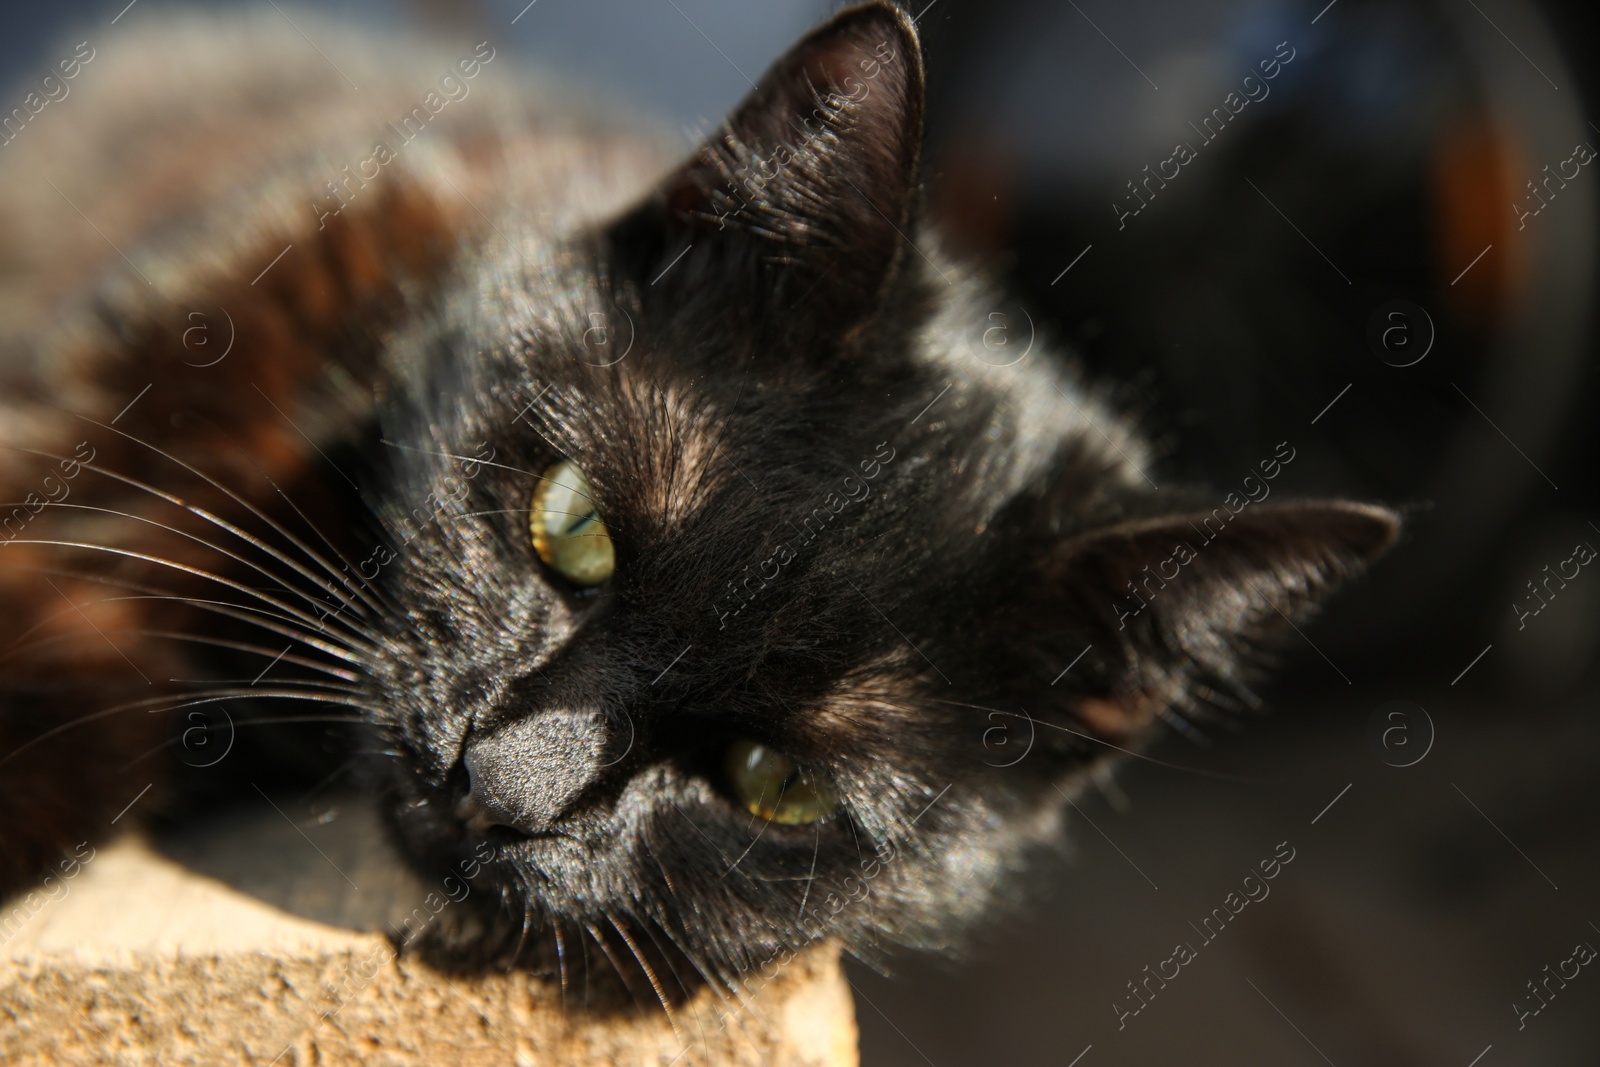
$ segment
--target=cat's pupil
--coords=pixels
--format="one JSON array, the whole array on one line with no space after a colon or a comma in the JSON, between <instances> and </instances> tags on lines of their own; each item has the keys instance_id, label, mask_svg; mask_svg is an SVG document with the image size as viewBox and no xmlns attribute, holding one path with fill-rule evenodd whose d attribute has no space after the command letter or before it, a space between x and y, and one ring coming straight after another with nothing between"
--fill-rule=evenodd
<instances>
[{"instance_id":1,"label":"cat's pupil","mask_svg":"<svg viewBox=\"0 0 1600 1067\"><path fill-rule=\"evenodd\" d=\"M615 570L614 546L595 503L592 486L583 471L571 461L563 460L546 470L531 500L530 531L536 552L547 565L578 586L595 586L609 579Z\"/></svg>"}]
</instances>

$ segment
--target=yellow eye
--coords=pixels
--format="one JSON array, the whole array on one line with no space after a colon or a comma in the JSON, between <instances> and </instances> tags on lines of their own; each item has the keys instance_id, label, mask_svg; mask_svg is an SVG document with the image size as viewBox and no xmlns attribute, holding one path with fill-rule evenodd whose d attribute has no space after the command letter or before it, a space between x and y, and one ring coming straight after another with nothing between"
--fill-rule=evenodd
<instances>
[{"instance_id":1,"label":"yellow eye","mask_svg":"<svg viewBox=\"0 0 1600 1067\"><path fill-rule=\"evenodd\" d=\"M575 464L564 460L546 470L532 498L530 526L533 544L540 558L554 570L579 586L594 586L606 581L615 571L615 555L612 540L598 513L589 480Z\"/></svg>"},{"instance_id":2,"label":"yellow eye","mask_svg":"<svg viewBox=\"0 0 1600 1067\"><path fill-rule=\"evenodd\" d=\"M821 821L835 814L838 808L839 798L831 783L817 775L799 768L789 757L754 742L741 740L730 746L725 761L725 770L736 796L753 814L780 824L797 825Z\"/></svg>"}]
</instances>

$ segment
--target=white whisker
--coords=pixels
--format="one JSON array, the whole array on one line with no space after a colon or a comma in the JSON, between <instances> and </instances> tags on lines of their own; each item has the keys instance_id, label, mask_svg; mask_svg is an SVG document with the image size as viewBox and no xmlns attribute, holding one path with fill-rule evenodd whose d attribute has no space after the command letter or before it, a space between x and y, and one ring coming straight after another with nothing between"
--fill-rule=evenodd
<instances>
[{"instance_id":1,"label":"white whisker","mask_svg":"<svg viewBox=\"0 0 1600 1067\"><path fill-rule=\"evenodd\" d=\"M324 605L323 601L302 590L287 583L283 579L257 564L202 538L148 518L117 510L88 505L72 504L61 502L49 502L45 506L103 513L154 526L175 535L195 542L232 560L269 579L285 590L315 605ZM363 635L365 631L358 630L353 623L346 622L346 628ZM185 506L187 510L205 517L206 513L199 509ZM307 579L316 581L310 573L297 568ZM330 612L324 617L339 618L340 612Z\"/></svg>"},{"instance_id":2,"label":"white whisker","mask_svg":"<svg viewBox=\"0 0 1600 1067\"><path fill-rule=\"evenodd\" d=\"M289 531L241 496L206 474L165 451L126 432L81 415L82 419L125 438L153 452L204 481L244 508L337 580L341 580L338 572L324 559ZM286 563L290 562L285 556L240 530L239 535L248 539Z\"/></svg>"},{"instance_id":3,"label":"white whisker","mask_svg":"<svg viewBox=\"0 0 1600 1067\"><path fill-rule=\"evenodd\" d=\"M242 584L201 569L143 553L107 546L79 542L36 539L17 539L14 543L46 545L102 552L155 564L207 579L250 596L279 609L317 632L325 632L311 616L274 597ZM352 633L343 636L343 640L356 639L369 650L375 646L367 635Z\"/></svg>"}]
</instances>

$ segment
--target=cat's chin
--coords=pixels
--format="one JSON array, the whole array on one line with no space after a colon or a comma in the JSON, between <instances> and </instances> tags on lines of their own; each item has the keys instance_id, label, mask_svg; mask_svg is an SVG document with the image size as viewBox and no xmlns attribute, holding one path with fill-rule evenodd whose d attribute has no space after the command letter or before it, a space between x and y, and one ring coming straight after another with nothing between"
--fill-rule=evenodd
<instances>
[{"instance_id":1,"label":"cat's chin","mask_svg":"<svg viewBox=\"0 0 1600 1067\"><path fill-rule=\"evenodd\" d=\"M608 943L602 945L595 932L565 921L559 938L550 918L537 914L537 905L530 905L527 921L512 909L478 906L446 910L456 913L449 921L435 921L410 939L392 938L398 951L450 976L470 977L492 971L521 971L557 988L566 1010L607 1014L661 1011L663 998L674 1008L690 999L709 983L681 953L665 953L642 931L630 931L625 939L613 928Z\"/></svg>"},{"instance_id":2,"label":"cat's chin","mask_svg":"<svg viewBox=\"0 0 1600 1067\"><path fill-rule=\"evenodd\" d=\"M527 887L547 881L529 861L528 849L538 843L522 840L522 850L497 848L496 859L482 866L465 897L444 907L418 928L391 933L396 950L446 974L467 977L494 971L525 973L556 987L567 1010L603 1014L660 1011L663 999L673 1008L687 1001L708 984L703 968L664 937L620 917L604 914L591 921L560 916ZM481 854L489 837L465 838L456 847ZM438 881L442 867L429 863L419 874Z\"/></svg>"}]
</instances>

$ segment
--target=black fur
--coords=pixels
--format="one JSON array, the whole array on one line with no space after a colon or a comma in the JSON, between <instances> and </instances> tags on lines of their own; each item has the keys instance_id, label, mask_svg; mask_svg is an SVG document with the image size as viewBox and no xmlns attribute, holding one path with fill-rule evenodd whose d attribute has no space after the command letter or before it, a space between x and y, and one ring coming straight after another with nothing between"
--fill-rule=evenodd
<instances>
[{"instance_id":1,"label":"black fur","mask_svg":"<svg viewBox=\"0 0 1600 1067\"><path fill-rule=\"evenodd\" d=\"M983 282L947 259L917 210L923 84L915 27L898 8L873 3L846 11L796 45L707 144L620 220L554 233L515 206L496 221L506 237L461 266L445 295L389 347L396 380L383 415L389 473L376 482L388 530L416 531L374 581L391 605L368 699L399 744L380 774L400 842L425 869L457 867L485 842L457 813L472 770L518 783L533 837L494 827L479 884L498 888L497 910L425 935L437 960L553 966L577 983L577 959L613 958L636 993L674 996L705 978L732 985L792 947L829 935L870 956L885 942L939 949L988 909L1026 853L1055 836L1062 800L1090 770L1156 729L1250 697L1243 683L1252 651L1394 541L1396 516L1376 507L1337 502L1249 504L1199 532L1221 499L1153 490L1142 440L1056 357L1040 349L1013 366L990 366L975 344L995 303ZM616 544L616 576L596 592L574 590L543 568L528 540L526 512L540 473L564 456L587 471ZM717 766L736 738L761 740L832 777L844 798L840 815L813 827L764 824L731 799ZM1194 556L1157 587L1138 584L1185 540Z\"/></svg>"}]
</instances>

